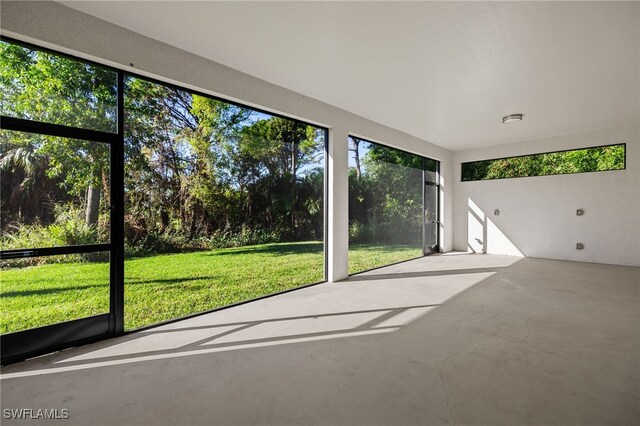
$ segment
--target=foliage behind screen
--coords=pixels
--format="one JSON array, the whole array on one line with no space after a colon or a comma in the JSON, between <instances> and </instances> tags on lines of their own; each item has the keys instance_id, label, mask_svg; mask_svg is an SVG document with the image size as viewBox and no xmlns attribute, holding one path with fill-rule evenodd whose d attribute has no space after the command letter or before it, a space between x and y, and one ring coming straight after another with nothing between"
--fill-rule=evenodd
<instances>
[{"instance_id":1,"label":"foliage behind screen","mask_svg":"<svg viewBox=\"0 0 640 426\"><path fill-rule=\"evenodd\" d=\"M130 76L125 82L125 146L126 236L129 248L135 251L160 251L193 247L230 245L282 241L323 240L324 149L325 135L323 130L288 119L267 115L253 110Z\"/></svg>"},{"instance_id":2,"label":"foliage behind screen","mask_svg":"<svg viewBox=\"0 0 640 426\"><path fill-rule=\"evenodd\" d=\"M422 223L425 212L423 205L423 193L426 181L435 182L438 163L433 160L350 136L349 141L349 272L353 273L363 270L388 264L390 259L395 262L423 255L422 238ZM356 251L363 248L372 252L369 261L357 260ZM383 259L375 257L378 252L388 253ZM437 206L437 198L430 200L429 206ZM434 210L433 221L438 216Z\"/></svg>"},{"instance_id":3,"label":"foliage behind screen","mask_svg":"<svg viewBox=\"0 0 640 426\"><path fill-rule=\"evenodd\" d=\"M125 77L125 164L126 218L125 236L129 253L138 254L243 245L250 243L313 240L323 240L324 154L325 130L296 121L269 115L250 109L135 77ZM73 224L74 231L86 226L88 235L99 225L108 228L108 221L99 224L100 212L108 211L110 199L108 145L6 131L1 134L0 170L2 177L2 241L4 249L21 248L28 244L41 247L55 245L74 245L94 239L69 237L63 241L53 235L53 226ZM0 45L0 113L7 116L114 133L117 126L117 75L115 71L61 56L2 41Z\"/></svg>"},{"instance_id":4,"label":"foliage behind screen","mask_svg":"<svg viewBox=\"0 0 640 426\"><path fill-rule=\"evenodd\" d=\"M423 158L418 156L370 142L351 138L349 210L350 234L350 243L421 245L422 188L422 176Z\"/></svg>"},{"instance_id":5,"label":"foliage behind screen","mask_svg":"<svg viewBox=\"0 0 640 426\"><path fill-rule=\"evenodd\" d=\"M117 100L117 75L115 71L42 51L33 50L0 40L0 114L7 116L100 131L116 133Z\"/></svg>"},{"instance_id":6,"label":"foliage behind screen","mask_svg":"<svg viewBox=\"0 0 640 426\"><path fill-rule=\"evenodd\" d=\"M620 144L600 147L558 152L536 154L498 159L462 163L461 181L468 181L499 179L590 172L614 170L620 170L625 168L625 144Z\"/></svg>"}]
</instances>

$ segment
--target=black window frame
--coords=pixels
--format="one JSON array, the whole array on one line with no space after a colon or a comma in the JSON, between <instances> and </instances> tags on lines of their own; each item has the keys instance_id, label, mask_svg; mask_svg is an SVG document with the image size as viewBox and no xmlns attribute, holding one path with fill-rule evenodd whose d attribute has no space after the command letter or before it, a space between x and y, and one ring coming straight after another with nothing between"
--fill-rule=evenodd
<instances>
[{"instance_id":1,"label":"black window frame","mask_svg":"<svg viewBox=\"0 0 640 426\"><path fill-rule=\"evenodd\" d=\"M422 207L423 212L426 206L426 186L436 186L436 219L430 223L436 223L436 244L434 245L427 246L426 241L426 221L424 215L422 217L422 236L423 256L434 254L440 252L441 242L441 187L440 170L441 162L437 160L426 157L423 157L423 184L424 182ZM431 181L427 180L427 171L426 164L427 160L435 161L435 181Z\"/></svg>"}]
</instances>

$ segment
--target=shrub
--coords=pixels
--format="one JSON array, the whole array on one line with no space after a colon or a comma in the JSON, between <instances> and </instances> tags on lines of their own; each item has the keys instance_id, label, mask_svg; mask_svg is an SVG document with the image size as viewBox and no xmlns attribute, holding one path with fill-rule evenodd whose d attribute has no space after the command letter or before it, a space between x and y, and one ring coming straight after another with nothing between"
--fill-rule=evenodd
<instances>
[{"instance_id":1,"label":"shrub","mask_svg":"<svg viewBox=\"0 0 640 426\"><path fill-rule=\"evenodd\" d=\"M5 227L0 243L3 250L45 247L72 246L99 243L100 239L97 226L90 226L85 223L82 209L72 204L56 206L54 210L55 214L55 219L54 223L44 226L38 223L32 224L26 224L17 222ZM73 255L49 256L17 259L2 265L4 267L11 266L11 267L39 265L49 263L75 262L80 261L92 260L102 257L98 254L90 255L71 254Z\"/></svg>"},{"instance_id":2,"label":"shrub","mask_svg":"<svg viewBox=\"0 0 640 426\"><path fill-rule=\"evenodd\" d=\"M189 242L185 236L179 233L151 231L149 232L141 232L134 235L127 235L125 243L125 252L126 256L141 256L159 253L171 253L183 251L197 250L199 245L195 242Z\"/></svg>"},{"instance_id":3,"label":"shrub","mask_svg":"<svg viewBox=\"0 0 640 426\"><path fill-rule=\"evenodd\" d=\"M54 210L55 214L55 222L46 227L47 232L52 241L56 241L54 245L65 246L92 244L98 243L99 239L97 226L93 226L87 225L84 219L82 209L71 204L69 205L57 205Z\"/></svg>"},{"instance_id":4,"label":"shrub","mask_svg":"<svg viewBox=\"0 0 640 426\"><path fill-rule=\"evenodd\" d=\"M366 224L356 221L352 221L349 227L349 241L352 243L374 243L376 238L376 229L375 224Z\"/></svg>"},{"instance_id":5,"label":"shrub","mask_svg":"<svg viewBox=\"0 0 640 426\"><path fill-rule=\"evenodd\" d=\"M273 243L281 241L281 236L278 232L259 229L252 229L244 225L239 232L228 231L222 232L217 232L210 236L205 238L207 247L211 249L220 248L237 247L249 245Z\"/></svg>"}]
</instances>

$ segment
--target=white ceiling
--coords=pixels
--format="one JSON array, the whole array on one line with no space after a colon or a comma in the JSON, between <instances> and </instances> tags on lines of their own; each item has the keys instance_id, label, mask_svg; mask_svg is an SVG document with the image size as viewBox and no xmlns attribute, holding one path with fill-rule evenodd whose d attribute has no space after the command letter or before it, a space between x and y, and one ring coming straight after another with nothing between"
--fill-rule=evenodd
<instances>
[{"instance_id":1,"label":"white ceiling","mask_svg":"<svg viewBox=\"0 0 640 426\"><path fill-rule=\"evenodd\" d=\"M71 7L263 79L454 150L505 143L632 122L640 118L640 3L626 3L418 2L280 2L73 2L62 2ZM523 123L502 125L501 117L514 112L526 114Z\"/></svg>"}]
</instances>

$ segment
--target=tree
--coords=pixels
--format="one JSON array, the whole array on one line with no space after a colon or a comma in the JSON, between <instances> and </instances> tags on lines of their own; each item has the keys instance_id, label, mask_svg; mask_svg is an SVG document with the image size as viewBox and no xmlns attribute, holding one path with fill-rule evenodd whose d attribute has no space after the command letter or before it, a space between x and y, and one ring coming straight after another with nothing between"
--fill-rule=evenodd
<instances>
[{"instance_id":1,"label":"tree","mask_svg":"<svg viewBox=\"0 0 640 426\"><path fill-rule=\"evenodd\" d=\"M299 180L302 171L317 163L323 147L315 128L294 121L276 117L264 120L259 120L241 130L238 146L238 154L237 163L244 165L244 181L249 184L247 200L250 210L258 207L257 200L261 199L271 218L286 217L289 224L279 223L274 226L290 238L301 238L304 233L304 223L311 223L308 219L309 211L306 207L314 208L314 204L300 196L300 188L315 184L314 179L308 180L309 173ZM258 193L270 192L270 202Z\"/></svg>"},{"instance_id":2,"label":"tree","mask_svg":"<svg viewBox=\"0 0 640 426\"><path fill-rule=\"evenodd\" d=\"M0 132L0 143L1 147L0 168L2 199L2 221L3 225L15 220L31 222L40 218L46 219L50 212L47 211L46 206L41 200L50 196L49 189L53 184L46 175L47 158L36 148L39 144L34 142L25 134L11 136L6 132Z\"/></svg>"},{"instance_id":3,"label":"tree","mask_svg":"<svg viewBox=\"0 0 640 426\"><path fill-rule=\"evenodd\" d=\"M361 141L359 148L364 154L361 160L363 167L360 177L355 169L351 170L349 182L349 206L350 236L353 241L369 243L402 244L420 244L422 216L423 169L425 165L424 158L377 144Z\"/></svg>"},{"instance_id":4,"label":"tree","mask_svg":"<svg viewBox=\"0 0 640 426\"><path fill-rule=\"evenodd\" d=\"M10 43L0 42L0 81L2 88L0 99L2 114L15 117L104 131L116 131L116 72L43 52L35 51ZM40 139L43 143L29 147L49 159L50 165L47 171L49 177L60 178L61 182L71 193L81 195L85 203L87 224L92 226L97 223L101 192L108 196L108 186L103 177L107 176L108 157L105 158L103 147L84 141L72 141L49 137Z\"/></svg>"},{"instance_id":5,"label":"tree","mask_svg":"<svg viewBox=\"0 0 640 426\"><path fill-rule=\"evenodd\" d=\"M361 165L360 158L360 151L359 153L361 139L351 136L349 139L351 143L351 147L347 150L354 153L354 158L356 174L356 178L360 178L362 175Z\"/></svg>"}]
</instances>

